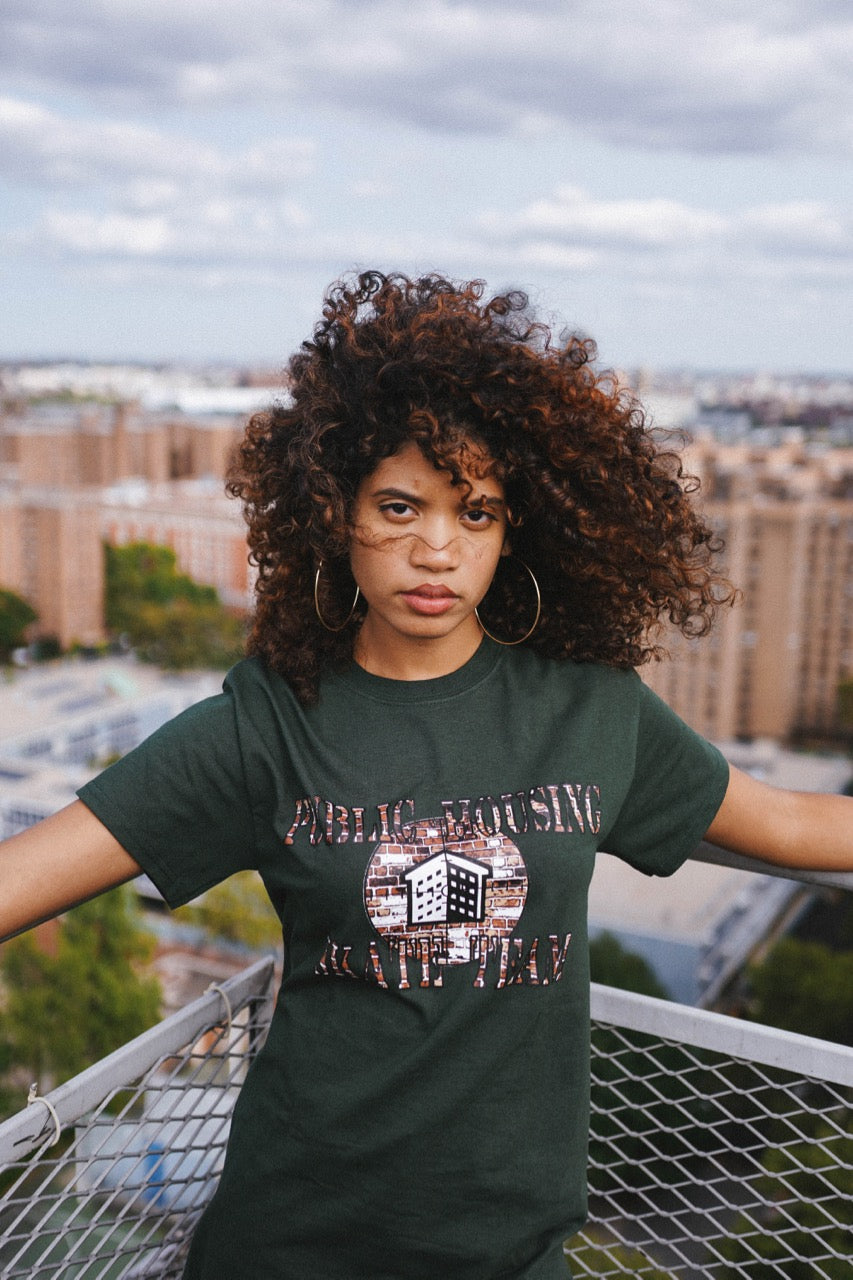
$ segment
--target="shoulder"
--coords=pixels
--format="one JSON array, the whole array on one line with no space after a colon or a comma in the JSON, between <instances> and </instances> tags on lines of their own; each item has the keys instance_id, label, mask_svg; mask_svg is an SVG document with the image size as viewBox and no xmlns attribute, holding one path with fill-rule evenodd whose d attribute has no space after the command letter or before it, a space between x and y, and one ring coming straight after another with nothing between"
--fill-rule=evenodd
<instances>
[{"instance_id":1,"label":"shoulder","mask_svg":"<svg viewBox=\"0 0 853 1280\"><path fill-rule=\"evenodd\" d=\"M237 702L270 700L277 701L295 701L295 695L288 681L281 675L268 666L262 657L252 656L243 659L228 670L223 683L223 691Z\"/></svg>"},{"instance_id":2,"label":"shoulder","mask_svg":"<svg viewBox=\"0 0 853 1280\"><path fill-rule=\"evenodd\" d=\"M236 690L268 685L271 677L277 678L262 659L256 656L243 658L228 670L224 678L223 685L224 690Z\"/></svg>"},{"instance_id":3,"label":"shoulder","mask_svg":"<svg viewBox=\"0 0 853 1280\"><path fill-rule=\"evenodd\" d=\"M575 661L570 658L550 658L523 647L513 650L507 650L502 664L507 680L539 689L564 689L578 696L636 700L643 696L643 691L649 692L635 670L606 665L601 663Z\"/></svg>"},{"instance_id":4,"label":"shoulder","mask_svg":"<svg viewBox=\"0 0 853 1280\"><path fill-rule=\"evenodd\" d=\"M507 650L495 669L495 681L490 691L502 706L513 708L511 714L558 723L587 724L595 731L609 735L626 746L636 735L645 688L635 671L596 663L546 657L529 650L520 652Z\"/></svg>"}]
</instances>

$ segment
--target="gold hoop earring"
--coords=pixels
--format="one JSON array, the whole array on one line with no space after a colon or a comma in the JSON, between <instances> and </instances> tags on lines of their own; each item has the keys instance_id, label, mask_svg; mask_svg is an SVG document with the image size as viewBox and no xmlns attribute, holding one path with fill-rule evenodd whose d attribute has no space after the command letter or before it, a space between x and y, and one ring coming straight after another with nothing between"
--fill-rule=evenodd
<instances>
[{"instance_id":1,"label":"gold hoop earring","mask_svg":"<svg viewBox=\"0 0 853 1280\"><path fill-rule=\"evenodd\" d=\"M332 626L326 622L322 615L319 602L319 588L320 576L324 563L320 561L315 575L314 586L314 599L315 611L320 622L325 629L335 633L341 631L348 625L352 618L360 595L360 589L357 584L351 608L345 620L339 626Z\"/></svg>"},{"instance_id":2,"label":"gold hoop earring","mask_svg":"<svg viewBox=\"0 0 853 1280\"><path fill-rule=\"evenodd\" d=\"M530 567L519 557L512 556L527 572L532 581L536 596L536 612L532 625L523 636L516 640L502 640L493 635L485 626L481 619L477 608L474 609L474 614L480 627L486 636L495 642L506 647L510 647L520 644L529 639L537 627L541 614L541 595L538 582Z\"/></svg>"}]
</instances>

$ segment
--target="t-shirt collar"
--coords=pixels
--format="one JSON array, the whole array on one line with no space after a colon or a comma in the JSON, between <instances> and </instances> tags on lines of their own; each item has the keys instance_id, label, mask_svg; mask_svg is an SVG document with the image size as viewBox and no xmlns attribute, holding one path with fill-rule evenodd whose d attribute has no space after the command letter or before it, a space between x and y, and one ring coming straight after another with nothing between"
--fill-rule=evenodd
<instances>
[{"instance_id":1,"label":"t-shirt collar","mask_svg":"<svg viewBox=\"0 0 853 1280\"><path fill-rule=\"evenodd\" d=\"M504 656L501 647L484 636L479 646L471 658L456 670L440 677L420 680L400 680L383 677L368 672L353 661L346 668L324 678L322 683L337 682L362 696L385 703L406 703L410 704L442 701L470 690L490 675Z\"/></svg>"}]
</instances>

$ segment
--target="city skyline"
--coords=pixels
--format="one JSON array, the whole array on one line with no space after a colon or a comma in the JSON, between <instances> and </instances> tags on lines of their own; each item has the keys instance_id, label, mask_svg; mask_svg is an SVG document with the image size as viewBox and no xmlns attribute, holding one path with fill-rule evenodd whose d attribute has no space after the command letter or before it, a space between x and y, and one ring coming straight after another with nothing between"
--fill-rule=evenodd
<instances>
[{"instance_id":1,"label":"city skyline","mask_svg":"<svg viewBox=\"0 0 853 1280\"><path fill-rule=\"evenodd\" d=\"M0 359L220 360L281 365L310 330L327 283L353 266L429 270L527 288L547 319L593 334L605 365L848 373L853 226L849 207L853 20L840 4L763 0L746 12L732 0L704 8L679 0L624 4L431 0L413 11L379 0L311 5L254 0L236 9L217 0L177 7L131 0L113 8L88 0L72 8L45 1L7 6L0 24L4 95L0 97L0 261L7 303L0 326Z\"/></svg>"}]
</instances>

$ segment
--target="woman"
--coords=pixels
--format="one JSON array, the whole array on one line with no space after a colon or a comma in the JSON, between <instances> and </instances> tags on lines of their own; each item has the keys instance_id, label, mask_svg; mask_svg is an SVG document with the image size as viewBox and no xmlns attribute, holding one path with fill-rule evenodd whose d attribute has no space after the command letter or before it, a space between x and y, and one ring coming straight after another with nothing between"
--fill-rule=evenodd
<instances>
[{"instance_id":1,"label":"woman","mask_svg":"<svg viewBox=\"0 0 853 1280\"><path fill-rule=\"evenodd\" d=\"M224 1175L192 1245L186 1280L379 1280L566 1276L561 1242L584 1221L589 1038L586 890L599 846L650 874L670 874L703 837L786 866L851 867L851 800L772 791L733 769L643 686L632 669L656 653L654 627L665 617L689 634L701 634L733 591L712 569L713 536L691 506L677 458L657 450L635 403L591 369L589 343L553 346L518 294L483 301L481 286L367 273L331 291L315 335L290 362L290 403L251 420L230 489L244 501L259 585L249 658L228 674L223 694L187 711L81 791L79 802L4 846L0 921L6 933L146 870L173 907L241 868L257 867L284 924L285 976L267 1044L252 1069L236 1109Z\"/></svg>"}]
</instances>

